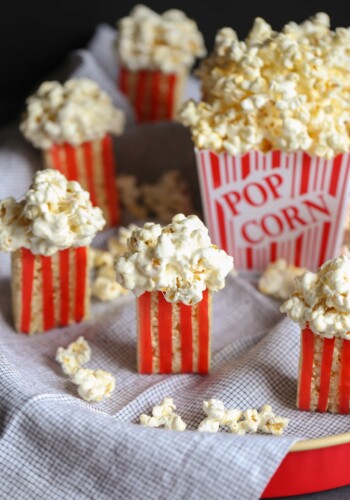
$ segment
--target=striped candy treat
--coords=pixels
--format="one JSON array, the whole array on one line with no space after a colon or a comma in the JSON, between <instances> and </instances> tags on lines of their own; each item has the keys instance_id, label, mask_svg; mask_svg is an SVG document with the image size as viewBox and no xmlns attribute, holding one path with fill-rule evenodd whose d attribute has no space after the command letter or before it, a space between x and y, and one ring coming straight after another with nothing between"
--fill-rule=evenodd
<instances>
[{"instance_id":1,"label":"striped candy treat","mask_svg":"<svg viewBox=\"0 0 350 500\"><path fill-rule=\"evenodd\" d=\"M203 300L196 305L190 306L180 303L171 303L165 300L162 292L155 291L142 294L137 300L138 342L138 371L145 374L156 373L162 374L177 373L193 373L208 374L210 366L211 322L211 294L207 289L203 294Z\"/></svg>"},{"instance_id":2,"label":"striped candy treat","mask_svg":"<svg viewBox=\"0 0 350 500\"><path fill-rule=\"evenodd\" d=\"M114 226L118 224L120 220L119 202L115 177L116 173L114 153L111 136L107 134L103 139L83 143L77 147L67 143L60 145L54 145L44 153L44 159L46 167L56 169L66 176L68 180L75 180L79 182L85 190L89 191L92 204L101 208L108 226Z\"/></svg>"},{"instance_id":3,"label":"striped candy treat","mask_svg":"<svg viewBox=\"0 0 350 500\"><path fill-rule=\"evenodd\" d=\"M266 268L267 264L279 258L284 258L290 263L313 270L317 268L325 261L337 255L341 242L348 198L350 193L350 154L339 155L330 161L300 152L287 154L276 150L265 154L254 150L244 155L232 156L226 153L219 154L205 150L196 150L196 156L206 221L213 241L221 248L234 257L236 268L262 270Z\"/></svg>"},{"instance_id":4,"label":"striped candy treat","mask_svg":"<svg viewBox=\"0 0 350 500\"><path fill-rule=\"evenodd\" d=\"M173 120L180 103L182 102L185 80L188 73L175 73L167 74L160 71L151 71L145 70L133 71L121 66L119 77L118 85L122 93L125 94L132 104L135 110L136 116L138 122L152 122Z\"/></svg>"},{"instance_id":5,"label":"striped candy treat","mask_svg":"<svg viewBox=\"0 0 350 500\"><path fill-rule=\"evenodd\" d=\"M312 332L308 327L301 331L301 351L299 367L298 392L297 399L297 407L303 410L348 414L350 403L350 341L337 337L329 338L325 338Z\"/></svg>"},{"instance_id":6,"label":"striped candy treat","mask_svg":"<svg viewBox=\"0 0 350 500\"><path fill-rule=\"evenodd\" d=\"M13 312L15 328L19 332L32 334L49 330L57 326L64 326L82 321L89 316L90 302L88 247L78 247L56 252L52 257L32 254L30 250L22 248L12 253L12 288Z\"/></svg>"}]
</instances>

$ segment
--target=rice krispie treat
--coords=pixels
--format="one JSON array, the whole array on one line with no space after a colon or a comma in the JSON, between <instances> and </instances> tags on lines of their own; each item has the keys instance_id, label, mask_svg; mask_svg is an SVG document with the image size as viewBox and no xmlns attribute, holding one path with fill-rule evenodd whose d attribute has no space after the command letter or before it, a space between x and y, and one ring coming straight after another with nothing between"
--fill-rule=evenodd
<instances>
[{"instance_id":1,"label":"rice krispie treat","mask_svg":"<svg viewBox=\"0 0 350 500\"><path fill-rule=\"evenodd\" d=\"M48 169L36 172L32 185L20 202L11 197L0 201L0 250L12 253L12 293L14 324L17 331L28 333L34 333L48 330L59 325L67 325L88 318L90 301L88 247L98 231L102 229L105 223L101 210L91 204L89 193L83 190L77 181L69 181L57 170Z\"/></svg>"},{"instance_id":2,"label":"rice krispie treat","mask_svg":"<svg viewBox=\"0 0 350 500\"><path fill-rule=\"evenodd\" d=\"M141 228L134 230L128 242L128 249L125 254L116 259L116 269L117 281L125 288L132 291L138 299L137 319L138 323L138 368L140 373L180 373L187 372L208 373L210 362L211 310L211 292L224 288L226 275L233 269L233 259L210 242L207 229L196 215L185 217L182 213L174 216L171 223L163 227L159 224L147 223Z\"/></svg>"},{"instance_id":3,"label":"rice krispie treat","mask_svg":"<svg viewBox=\"0 0 350 500\"><path fill-rule=\"evenodd\" d=\"M281 311L286 313L291 320L299 324L301 329L301 352L299 369L297 405L300 409L306 410L336 413L349 413L350 395L350 257L342 256L326 262L316 273L307 272L294 280L295 289L291 296L281 307Z\"/></svg>"},{"instance_id":4,"label":"rice krispie treat","mask_svg":"<svg viewBox=\"0 0 350 500\"><path fill-rule=\"evenodd\" d=\"M119 210L116 186L114 181L115 175L115 162L111 134L120 135L124 128L124 113L113 105L111 98L93 81L86 79L71 79L62 84L56 81L49 81L42 83L36 92L27 99L27 109L20 126L22 133L34 146L44 151L44 162L47 168L55 168L65 175L69 180L77 180L90 193L92 204L101 207L108 224L115 225L119 222Z\"/></svg>"},{"instance_id":5,"label":"rice krispie treat","mask_svg":"<svg viewBox=\"0 0 350 500\"><path fill-rule=\"evenodd\" d=\"M128 15L117 22L118 33L116 43L117 58L120 65L119 84L120 89L130 100L134 106L137 118L139 122L166 120L172 119L182 99L184 86L189 72L194 63L196 57L202 57L206 53L202 36L193 20L189 19L182 11L175 9L169 10L160 15L143 5L136 5Z\"/></svg>"}]
</instances>

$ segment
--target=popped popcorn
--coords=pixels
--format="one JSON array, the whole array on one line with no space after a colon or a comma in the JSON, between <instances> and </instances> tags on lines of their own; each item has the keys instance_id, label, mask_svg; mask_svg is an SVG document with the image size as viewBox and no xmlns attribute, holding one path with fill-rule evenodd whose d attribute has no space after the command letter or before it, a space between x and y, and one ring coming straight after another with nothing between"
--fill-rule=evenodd
<instances>
[{"instance_id":1,"label":"popped popcorn","mask_svg":"<svg viewBox=\"0 0 350 500\"><path fill-rule=\"evenodd\" d=\"M175 412L176 408L172 398L167 397L162 400L160 404L155 406L152 411L152 416L149 416L143 413L140 417L140 421L141 425L152 427L163 427L167 429L178 431L184 431L186 428L186 424L179 415Z\"/></svg>"},{"instance_id":2,"label":"popped popcorn","mask_svg":"<svg viewBox=\"0 0 350 500\"><path fill-rule=\"evenodd\" d=\"M134 71L142 69L157 69L167 73L178 72L193 65L196 57L203 57L206 53L202 36L195 22L187 17L182 11L175 9L169 10L160 15L144 5L136 5L128 15L117 22L118 34L116 42L117 54L121 64Z\"/></svg>"},{"instance_id":3,"label":"popped popcorn","mask_svg":"<svg viewBox=\"0 0 350 500\"><path fill-rule=\"evenodd\" d=\"M55 359L61 364L62 371L67 375L74 375L79 368L83 365L90 361L91 355L91 349L84 337L80 336L77 340L69 344L67 348L59 347L57 350Z\"/></svg>"},{"instance_id":4,"label":"popped popcorn","mask_svg":"<svg viewBox=\"0 0 350 500\"><path fill-rule=\"evenodd\" d=\"M114 300L119 297L127 294L128 292L115 281L106 277L98 275L93 282L91 290L92 296L102 301L109 301ZM116 274L112 266L111 270Z\"/></svg>"},{"instance_id":5,"label":"popped popcorn","mask_svg":"<svg viewBox=\"0 0 350 500\"><path fill-rule=\"evenodd\" d=\"M67 81L62 85L56 81L49 81L42 83L36 92L27 99L27 109L20 127L23 134L35 146L42 149L48 149L54 144L62 144L66 142L77 146L84 142L99 139L110 133L117 135L122 134L124 127L124 114L122 110L115 108L110 97L93 81L88 79L72 79Z\"/></svg>"},{"instance_id":6,"label":"popped popcorn","mask_svg":"<svg viewBox=\"0 0 350 500\"><path fill-rule=\"evenodd\" d=\"M211 243L207 229L196 215L185 217L182 213L174 216L171 223L163 227L159 224L147 223L141 228L134 230L131 237L128 241L128 251L123 255L117 258L115 267L117 275L117 281L125 288L133 291L135 295L139 296L146 291L161 290L169 302L181 302L191 305L200 302L204 290L216 291L222 289L225 285L225 278L233 266L233 259L224 252Z\"/></svg>"},{"instance_id":7,"label":"popped popcorn","mask_svg":"<svg viewBox=\"0 0 350 500\"><path fill-rule=\"evenodd\" d=\"M185 103L179 114L181 121L191 129L194 142L199 149L209 149L219 152L226 151L232 155L242 154L250 150L269 151L274 149L290 152L301 150L320 157L331 158L350 149L350 129L348 119L350 108L350 85L348 77L350 38L350 28L339 28L331 31L329 17L322 12L299 25L292 23L286 24L280 33L276 32L261 18L256 19L252 29L245 41L240 41L232 28L224 28L218 31L213 52L201 65L198 74L201 80L203 100L198 103L191 100Z\"/></svg>"},{"instance_id":8,"label":"popped popcorn","mask_svg":"<svg viewBox=\"0 0 350 500\"><path fill-rule=\"evenodd\" d=\"M350 336L350 258L346 256L341 256L325 262L316 273L307 272L294 280L294 291L289 299L281 305L280 310L288 315L291 320L299 324L302 329L308 325L313 332L326 338L330 338L338 336L348 340Z\"/></svg>"},{"instance_id":9,"label":"popped popcorn","mask_svg":"<svg viewBox=\"0 0 350 500\"><path fill-rule=\"evenodd\" d=\"M74 384L78 386L78 393L81 398L89 402L98 402L105 398L109 398L114 390L115 388L115 377L110 373L101 369L95 370L84 368L79 368L73 375L71 379Z\"/></svg>"},{"instance_id":10,"label":"popped popcorn","mask_svg":"<svg viewBox=\"0 0 350 500\"><path fill-rule=\"evenodd\" d=\"M264 405L261 409L259 416L259 424L258 429L263 432L275 435L281 435L289 423L289 419L284 417L276 416L272 411L272 407L269 405Z\"/></svg>"},{"instance_id":11,"label":"popped popcorn","mask_svg":"<svg viewBox=\"0 0 350 500\"><path fill-rule=\"evenodd\" d=\"M293 281L295 277L300 276L306 272L306 269L295 266L286 262L286 260L281 258L274 262L271 262L261 276L258 283L259 290L263 293L272 297L278 300L286 300L290 295L293 290Z\"/></svg>"},{"instance_id":12,"label":"popped popcorn","mask_svg":"<svg viewBox=\"0 0 350 500\"><path fill-rule=\"evenodd\" d=\"M25 195L23 200L18 202L11 198L0 201L0 250L13 252L21 248L29 248L33 254L50 256L58 251L73 247L88 246L98 231L104 227L105 221L100 208L92 206L89 193L83 190L79 183L75 181L68 181L58 170L46 169L36 173L31 186Z\"/></svg>"},{"instance_id":13,"label":"popped popcorn","mask_svg":"<svg viewBox=\"0 0 350 500\"><path fill-rule=\"evenodd\" d=\"M235 426L240 419L242 415L241 410L233 408L227 409L223 403L220 400L212 399L207 401L203 401L202 409L207 416L199 425L198 430L200 432L217 432L221 426L227 426L231 427Z\"/></svg>"},{"instance_id":14,"label":"popped popcorn","mask_svg":"<svg viewBox=\"0 0 350 500\"><path fill-rule=\"evenodd\" d=\"M127 241L131 236L133 231L140 227L134 224L130 224L126 227L121 226L118 231L118 234L109 238L107 244L108 249L114 258L126 252L127 250Z\"/></svg>"}]
</instances>

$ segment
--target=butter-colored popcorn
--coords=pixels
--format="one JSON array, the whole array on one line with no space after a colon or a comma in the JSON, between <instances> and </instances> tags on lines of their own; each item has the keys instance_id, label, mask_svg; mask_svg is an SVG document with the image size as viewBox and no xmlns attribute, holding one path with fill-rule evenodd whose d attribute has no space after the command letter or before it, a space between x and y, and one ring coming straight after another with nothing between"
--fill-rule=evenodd
<instances>
[{"instance_id":1,"label":"butter-colored popcorn","mask_svg":"<svg viewBox=\"0 0 350 500\"><path fill-rule=\"evenodd\" d=\"M8 198L0 202L0 227L2 235L0 239L0 250L12 252L20 248L29 248L33 254L39 254L50 256L58 251L72 247L89 246L96 233L104 227L105 221L100 208L92 206L89 193L83 190L79 183L75 181L68 181L58 170L46 169L36 173L30 188L24 196L24 200L17 202L12 198Z\"/></svg>"},{"instance_id":2,"label":"butter-colored popcorn","mask_svg":"<svg viewBox=\"0 0 350 500\"><path fill-rule=\"evenodd\" d=\"M141 197L141 191L138 185L136 176L123 174L118 176L117 183L118 188L120 197L121 204L127 211L129 213L137 218L143 219L147 217L148 212L147 208L143 204Z\"/></svg>"},{"instance_id":3,"label":"butter-colored popcorn","mask_svg":"<svg viewBox=\"0 0 350 500\"><path fill-rule=\"evenodd\" d=\"M179 415L175 412L176 408L172 398L167 397L162 400L160 404L155 406L152 411L152 416L149 416L143 413L140 417L140 421L141 425L152 427L163 427L166 429L178 431L184 431L187 427Z\"/></svg>"},{"instance_id":4,"label":"butter-colored popcorn","mask_svg":"<svg viewBox=\"0 0 350 500\"><path fill-rule=\"evenodd\" d=\"M330 28L330 20L326 14L318 13L311 19L301 24L289 23L278 34L261 18L256 19L252 29L245 41L239 41L235 32L230 28L224 28L218 31L213 52L201 65L198 74L201 78L203 99L200 103L189 101L183 106L179 116L182 122L191 128L193 138L197 148L214 150L218 152L225 151L233 155L242 154L250 150L268 151L275 149L290 152L301 150L320 157L331 158L350 149L350 138L348 120L350 109L350 83L348 77L348 53L350 49L350 28L337 28L334 32Z\"/></svg>"},{"instance_id":5,"label":"butter-colored popcorn","mask_svg":"<svg viewBox=\"0 0 350 500\"><path fill-rule=\"evenodd\" d=\"M295 266L293 264L289 264L283 259L278 259L278 260L269 264L259 280L258 284L259 290L263 293L272 297L278 300L286 300L290 295L293 290L293 282L295 277L300 276L306 272L306 269Z\"/></svg>"},{"instance_id":6,"label":"butter-colored popcorn","mask_svg":"<svg viewBox=\"0 0 350 500\"><path fill-rule=\"evenodd\" d=\"M147 223L141 228L134 230L131 237L128 241L128 252L116 259L116 265L117 281L125 288L132 291L137 297L146 291L158 290L163 292L167 302L181 302L191 305L197 303L202 299L204 290L216 291L222 289L225 285L225 278L233 266L233 259L224 252L211 243L207 229L196 215L185 217L182 213L174 216L171 223L163 227L159 224Z\"/></svg>"},{"instance_id":7,"label":"butter-colored popcorn","mask_svg":"<svg viewBox=\"0 0 350 500\"><path fill-rule=\"evenodd\" d=\"M203 402L202 408L207 417L199 423L198 431L203 432L217 432L221 426L228 426L229 428L234 427L238 429L239 427L238 422L242 415L242 411L238 409L232 408L227 409L224 404L221 400L211 399Z\"/></svg>"},{"instance_id":8,"label":"butter-colored popcorn","mask_svg":"<svg viewBox=\"0 0 350 500\"><path fill-rule=\"evenodd\" d=\"M93 282L91 292L92 296L102 301L109 301L114 300L119 297L125 295L129 292L119 285L116 281L103 276L98 275ZM115 274L114 267L110 267L111 271Z\"/></svg>"},{"instance_id":9,"label":"butter-colored popcorn","mask_svg":"<svg viewBox=\"0 0 350 500\"><path fill-rule=\"evenodd\" d=\"M272 411L272 407L269 405L264 405L261 409L259 416L259 422L258 429L265 433L276 435L281 435L289 423L289 419L284 417L276 416Z\"/></svg>"},{"instance_id":10,"label":"butter-colored popcorn","mask_svg":"<svg viewBox=\"0 0 350 500\"><path fill-rule=\"evenodd\" d=\"M116 45L118 57L122 65L134 71L142 69L154 70L158 69L166 73L178 72L193 65L196 57L202 57L206 53L202 36L195 22L187 17L182 11L175 9L169 10L160 15L143 5L136 5L127 17L122 18L117 24L118 34Z\"/></svg>"},{"instance_id":11,"label":"butter-colored popcorn","mask_svg":"<svg viewBox=\"0 0 350 500\"><path fill-rule=\"evenodd\" d=\"M110 133L118 135L122 133L124 128L124 113L119 109L115 108L110 97L93 81L88 79L71 79L62 85L56 81L49 81L42 83L36 92L27 99L27 110L20 128L25 137L37 147L43 149L48 149L54 144L62 144L66 142L74 145L78 145L84 142L99 139Z\"/></svg>"},{"instance_id":12,"label":"butter-colored popcorn","mask_svg":"<svg viewBox=\"0 0 350 500\"><path fill-rule=\"evenodd\" d=\"M93 268L99 268L107 266L109 267L113 266L114 262L113 256L110 252L95 248L90 248L91 264Z\"/></svg>"},{"instance_id":13,"label":"butter-colored popcorn","mask_svg":"<svg viewBox=\"0 0 350 500\"><path fill-rule=\"evenodd\" d=\"M307 272L294 280L294 290L290 298L281 305L281 312L285 313L303 329L307 324L313 332L327 338L338 336L346 339L350 339L350 258L346 256L341 256L332 260L326 261L316 273Z\"/></svg>"},{"instance_id":14,"label":"butter-colored popcorn","mask_svg":"<svg viewBox=\"0 0 350 500\"><path fill-rule=\"evenodd\" d=\"M119 256L127 251L127 241L131 236L133 231L139 227L134 224L130 224L126 227L121 226L118 231L118 234L109 238L107 244L109 252L112 254L113 258Z\"/></svg>"},{"instance_id":15,"label":"butter-colored popcorn","mask_svg":"<svg viewBox=\"0 0 350 500\"><path fill-rule=\"evenodd\" d=\"M69 344L67 348L59 347L57 350L55 359L61 364L62 371L67 375L71 376L75 374L78 369L83 365L90 361L91 355L91 349L84 337L80 336L77 340Z\"/></svg>"},{"instance_id":16,"label":"butter-colored popcorn","mask_svg":"<svg viewBox=\"0 0 350 500\"><path fill-rule=\"evenodd\" d=\"M255 409L247 409L243 414L243 426L246 431L250 431L254 433L257 432L259 424L260 424L260 416L259 412Z\"/></svg>"},{"instance_id":17,"label":"butter-colored popcorn","mask_svg":"<svg viewBox=\"0 0 350 500\"><path fill-rule=\"evenodd\" d=\"M115 377L110 373L101 369L97 370L83 368L79 368L73 375L71 379L74 384L78 386L78 393L81 398L89 402L97 402L110 397L115 388Z\"/></svg>"}]
</instances>

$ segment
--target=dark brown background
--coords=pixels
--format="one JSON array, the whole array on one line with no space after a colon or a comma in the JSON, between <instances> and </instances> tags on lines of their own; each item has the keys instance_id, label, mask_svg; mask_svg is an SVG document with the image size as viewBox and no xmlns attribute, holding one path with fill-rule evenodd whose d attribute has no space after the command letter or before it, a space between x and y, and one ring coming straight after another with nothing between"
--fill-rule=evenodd
<instances>
[{"instance_id":1,"label":"dark brown background","mask_svg":"<svg viewBox=\"0 0 350 500\"><path fill-rule=\"evenodd\" d=\"M0 65L1 69L0 88L0 122L4 122L16 114L22 105L25 97L45 76L49 72L63 62L68 51L84 46L91 36L96 25L102 21L114 25L115 20L127 14L137 2L133 1L103 0L48 0L41 2L27 0L17 1L7 0L1 4L0 23ZM246 35L255 17L262 16L277 29L290 20L300 21L320 10L328 12L332 19L332 26L350 26L350 6L348 1L311 1L299 0L254 2L250 1L180 0L148 0L147 5L158 11L176 7L184 10L188 15L196 20L205 37L207 46L210 50L217 29L226 25L233 26L242 38Z\"/></svg>"}]
</instances>

